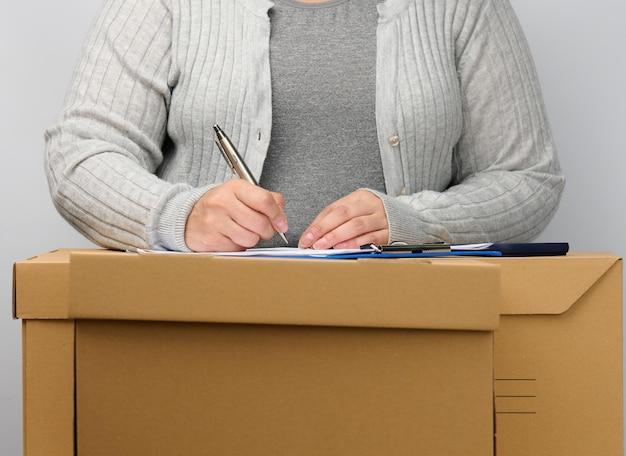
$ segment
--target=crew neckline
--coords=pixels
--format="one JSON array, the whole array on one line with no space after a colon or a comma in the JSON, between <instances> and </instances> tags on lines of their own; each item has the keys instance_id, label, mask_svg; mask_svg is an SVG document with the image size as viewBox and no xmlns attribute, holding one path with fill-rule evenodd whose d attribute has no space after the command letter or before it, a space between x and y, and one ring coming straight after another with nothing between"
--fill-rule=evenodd
<instances>
[{"instance_id":1,"label":"crew neckline","mask_svg":"<svg viewBox=\"0 0 626 456\"><path fill-rule=\"evenodd\" d=\"M346 2L349 0L328 0L312 3L303 2L298 0L275 0L276 3L281 3L290 6L298 8L313 9L317 9L329 7L338 5Z\"/></svg>"},{"instance_id":2,"label":"crew neckline","mask_svg":"<svg viewBox=\"0 0 626 456\"><path fill-rule=\"evenodd\" d=\"M379 23L387 22L392 19L410 6L416 0L384 0L376 5L379 15ZM268 13L269 9L275 5L275 0L237 0L249 11L269 23L270 19ZM313 7L318 7L321 5L313 5Z\"/></svg>"}]
</instances>

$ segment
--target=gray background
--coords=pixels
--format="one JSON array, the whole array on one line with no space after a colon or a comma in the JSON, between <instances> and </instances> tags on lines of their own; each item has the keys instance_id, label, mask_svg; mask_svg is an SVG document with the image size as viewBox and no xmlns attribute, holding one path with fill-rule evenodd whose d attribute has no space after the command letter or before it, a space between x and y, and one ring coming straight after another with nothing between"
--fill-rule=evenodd
<instances>
[{"instance_id":1,"label":"gray background","mask_svg":"<svg viewBox=\"0 0 626 456\"><path fill-rule=\"evenodd\" d=\"M0 190L0 455L21 455L21 407L20 322L10 320L12 263L16 260L59 247L77 247L90 245L58 216L50 201L42 167L43 129L53 122L58 113L85 35L103 0L65 0L61 2L26 1L6 3L0 16L0 85L3 94L0 110L0 130L2 162ZM626 217L623 204L626 186L623 175L626 171L626 89L626 61L624 57L626 4L623 0L513 0L533 50L562 164L568 180L560 211L540 240L569 240L576 250L611 250L626 255Z\"/></svg>"}]
</instances>

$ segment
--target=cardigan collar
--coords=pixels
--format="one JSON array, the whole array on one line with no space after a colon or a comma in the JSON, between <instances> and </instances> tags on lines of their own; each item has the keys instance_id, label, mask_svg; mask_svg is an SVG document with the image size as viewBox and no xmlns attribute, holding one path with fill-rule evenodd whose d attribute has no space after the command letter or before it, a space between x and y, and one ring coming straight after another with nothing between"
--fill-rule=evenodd
<instances>
[{"instance_id":1,"label":"cardigan collar","mask_svg":"<svg viewBox=\"0 0 626 456\"><path fill-rule=\"evenodd\" d=\"M379 18L381 21L385 21L401 11L408 6L410 2L415 0L385 0L382 2L377 4L377 10L379 14ZM268 10L275 4L273 0L239 0L246 8L256 15L264 18L268 18Z\"/></svg>"}]
</instances>

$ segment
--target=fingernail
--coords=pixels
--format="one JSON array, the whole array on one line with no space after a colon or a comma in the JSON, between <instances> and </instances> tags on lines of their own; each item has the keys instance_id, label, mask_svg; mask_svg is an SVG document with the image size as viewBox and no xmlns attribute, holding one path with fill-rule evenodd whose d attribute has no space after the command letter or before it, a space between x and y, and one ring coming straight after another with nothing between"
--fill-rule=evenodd
<instances>
[{"instance_id":1,"label":"fingernail","mask_svg":"<svg viewBox=\"0 0 626 456\"><path fill-rule=\"evenodd\" d=\"M277 219L273 222L276 227L282 232L284 232L288 231L288 224L286 219L281 217Z\"/></svg>"},{"instance_id":2,"label":"fingernail","mask_svg":"<svg viewBox=\"0 0 626 456\"><path fill-rule=\"evenodd\" d=\"M313 244L313 248L322 250L328 248L328 242L324 237Z\"/></svg>"},{"instance_id":3,"label":"fingernail","mask_svg":"<svg viewBox=\"0 0 626 456\"><path fill-rule=\"evenodd\" d=\"M301 237L299 241L299 247L302 248L306 248L311 246L311 242L313 238L313 235L309 232L305 232Z\"/></svg>"}]
</instances>

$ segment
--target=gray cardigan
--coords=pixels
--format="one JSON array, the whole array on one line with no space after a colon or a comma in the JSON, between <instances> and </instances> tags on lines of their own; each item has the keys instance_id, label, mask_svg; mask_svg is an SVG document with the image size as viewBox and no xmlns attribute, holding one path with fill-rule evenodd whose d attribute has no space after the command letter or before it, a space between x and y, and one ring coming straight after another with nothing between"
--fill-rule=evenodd
<instances>
[{"instance_id":1,"label":"gray cardigan","mask_svg":"<svg viewBox=\"0 0 626 456\"><path fill-rule=\"evenodd\" d=\"M46 169L53 201L61 214L82 233L100 245L115 248L165 248L185 251L184 232L187 216L200 195L232 176L212 140L212 125L217 122L231 137L258 178L269 146L272 119L269 45L271 0L108 0L89 36L58 122L46 130ZM377 134L387 194L378 193L384 203L390 226L390 241L420 242L440 240L457 243L528 240L540 233L555 212L564 186L532 57L509 0L388 0L378 5L376 81L376 113Z\"/></svg>"}]
</instances>

